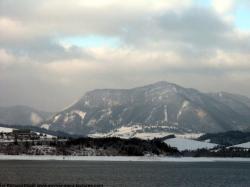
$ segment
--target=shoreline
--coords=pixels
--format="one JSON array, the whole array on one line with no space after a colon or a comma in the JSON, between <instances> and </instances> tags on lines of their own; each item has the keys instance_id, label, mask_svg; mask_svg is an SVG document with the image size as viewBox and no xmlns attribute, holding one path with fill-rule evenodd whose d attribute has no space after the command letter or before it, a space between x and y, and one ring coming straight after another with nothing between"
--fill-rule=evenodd
<instances>
[{"instance_id":1,"label":"shoreline","mask_svg":"<svg viewBox=\"0 0 250 187\"><path fill-rule=\"evenodd\" d=\"M39 161L100 161L121 162L250 162L250 158L249 158L233 157L235 158L227 157L222 158L220 157L170 157L148 156L150 157L144 156L67 156L39 155L0 155L0 161L8 160Z\"/></svg>"}]
</instances>

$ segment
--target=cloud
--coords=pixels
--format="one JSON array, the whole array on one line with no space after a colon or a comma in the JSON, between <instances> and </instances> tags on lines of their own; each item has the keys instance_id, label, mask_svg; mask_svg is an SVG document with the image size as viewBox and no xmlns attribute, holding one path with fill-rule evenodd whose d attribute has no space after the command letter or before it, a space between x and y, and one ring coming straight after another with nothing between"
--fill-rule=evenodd
<instances>
[{"instance_id":1,"label":"cloud","mask_svg":"<svg viewBox=\"0 0 250 187\"><path fill-rule=\"evenodd\" d=\"M13 62L14 60L14 56L10 54L4 49L1 49L0 47L0 57L1 61L0 61L2 65L3 67L3 65L7 65Z\"/></svg>"},{"instance_id":2,"label":"cloud","mask_svg":"<svg viewBox=\"0 0 250 187\"><path fill-rule=\"evenodd\" d=\"M176 45L180 46L186 45L198 47L212 47L220 45L222 41L226 41L224 36L231 32L233 28L227 23L220 19L217 14L213 11L208 9L202 8L191 8L184 10L180 13L178 13L171 11L167 11L162 14L152 16L150 20L145 20L140 24L127 32L124 37L133 44L140 40L149 43L148 47L152 45L153 40L157 44L161 44Z\"/></svg>"},{"instance_id":3,"label":"cloud","mask_svg":"<svg viewBox=\"0 0 250 187\"><path fill-rule=\"evenodd\" d=\"M236 1L227 1L227 5L223 6L218 1L214 1L212 6L198 6L191 0L178 1L174 0L152 0L122 1L112 0L76 1L72 2L64 0L36 0L17 1L11 0L0 0L0 105L26 104L47 110L58 110L81 96L86 91L97 88L127 88L162 80L172 81L188 87L193 87L207 91L225 90L250 95L250 89L244 84L250 81L250 58L249 54L250 46L250 33L237 28L232 20L225 19L238 5Z\"/></svg>"},{"instance_id":4,"label":"cloud","mask_svg":"<svg viewBox=\"0 0 250 187\"><path fill-rule=\"evenodd\" d=\"M235 0L231 0L223 1L213 0L212 3L213 6L216 11L223 14L231 12L235 7L235 2L236 4Z\"/></svg>"}]
</instances>

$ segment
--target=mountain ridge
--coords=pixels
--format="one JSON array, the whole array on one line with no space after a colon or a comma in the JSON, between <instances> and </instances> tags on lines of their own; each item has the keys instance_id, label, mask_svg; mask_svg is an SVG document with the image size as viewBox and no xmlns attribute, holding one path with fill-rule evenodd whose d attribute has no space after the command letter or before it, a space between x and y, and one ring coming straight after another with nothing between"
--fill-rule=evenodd
<instances>
[{"instance_id":1,"label":"mountain ridge","mask_svg":"<svg viewBox=\"0 0 250 187\"><path fill-rule=\"evenodd\" d=\"M49 120L42 123L41 127L47 128L51 130L62 130L68 133L80 133L86 135L100 135L110 136L120 134L130 137L136 136L138 134L157 133L162 135L167 135L170 133L203 133L222 132L230 130L248 130L250 125L250 108L242 105L243 100L250 105L250 99L246 97L240 98L240 96L229 93L225 96L215 93L204 93L192 88L185 88L176 84L163 81L139 87L128 89L97 89L87 92L80 100L64 110L56 114ZM130 127L130 132L121 132L129 129Z\"/></svg>"}]
</instances>

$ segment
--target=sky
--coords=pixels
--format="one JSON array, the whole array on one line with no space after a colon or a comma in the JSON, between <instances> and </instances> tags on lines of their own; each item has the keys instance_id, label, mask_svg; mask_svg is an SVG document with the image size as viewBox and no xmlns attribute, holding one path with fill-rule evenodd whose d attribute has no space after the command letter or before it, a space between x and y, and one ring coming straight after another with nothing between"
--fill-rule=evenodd
<instances>
[{"instance_id":1,"label":"sky","mask_svg":"<svg viewBox=\"0 0 250 187\"><path fill-rule=\"evenodd\" d=\"M0 106L25 105L48 111L59 111L80 98L89 90L100 88L130 88L140 86L159 81L166 81L175 83L185 87L192 87L204 92L214 92L225 91L250 96L250 2L246 0L128 0L77 0L73 1L65 0L0 0Z\"/></svg>"}]
</instances>

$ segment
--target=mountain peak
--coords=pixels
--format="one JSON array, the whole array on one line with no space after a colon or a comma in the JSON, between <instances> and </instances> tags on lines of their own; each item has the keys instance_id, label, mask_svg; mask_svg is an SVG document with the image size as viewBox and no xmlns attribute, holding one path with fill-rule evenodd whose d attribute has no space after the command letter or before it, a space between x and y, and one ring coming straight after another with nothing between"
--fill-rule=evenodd
<instances>
[{"instance_id":1,"label":"mountain peak","mask_svg":"<svg viewBox=\"0 0 250 187\"><path fill-rule=\"evenodd\" d=\"M145 89L145 91L149 91L154 93L165 92L163 93L170 92L176 93L178 92L182 90L182 91L186 89L176 84L165 81L158 81L160 82L156 82L152 84L147 85L143 87L140 88ZM137 89L139 88L134 88Z\"/></svg>"},{"instance_id":2,"label":"mountain peak","mask_svg":"<svg viewBox=\"0 0 250 187\"><path fill-rule=\"evenodd\" d=\"M153 86L178 86L176 84L165 81L160 81L156 82L152 84L149 85Z\"/></svg>"},{"instance_id":3,"label":"mountain peak","mask_svg":"<svg viewBox=\"0 0 250 187\"><path fill-rule=\"evenodd\" d=\"M166 135L170 133L199 133L216 132L230 130L241 130L248 129L250 109L246 104L250 103L250 99L237 97L229 97L225 99L208 94L202 93L195 89L185 88L166 81L160 81L155 83L131 89L101 89L88 92L76 103L69 108L55 115L49 120L44 123L51 130L61 130L72 133L80 133L86 135L98 133L107 135L114 134L116 135L123 134L129 131L133 134L140 133L144 135L148 133L158 133Z\"/></svg>"}]
</instances>

